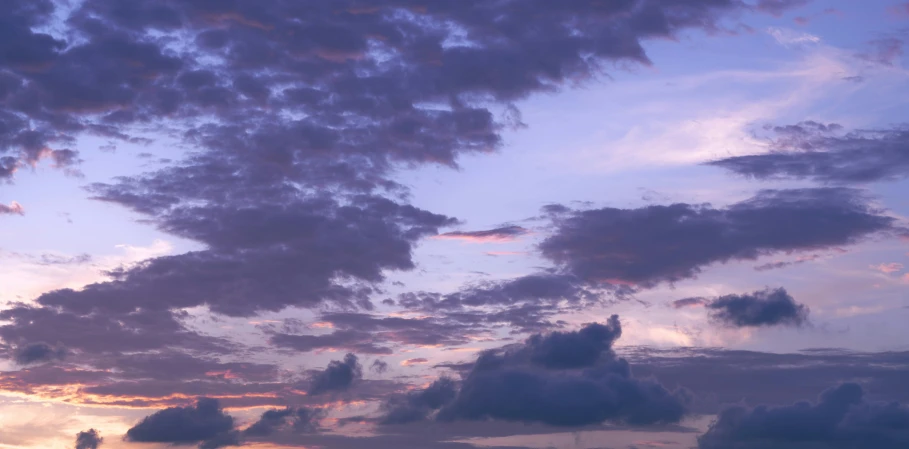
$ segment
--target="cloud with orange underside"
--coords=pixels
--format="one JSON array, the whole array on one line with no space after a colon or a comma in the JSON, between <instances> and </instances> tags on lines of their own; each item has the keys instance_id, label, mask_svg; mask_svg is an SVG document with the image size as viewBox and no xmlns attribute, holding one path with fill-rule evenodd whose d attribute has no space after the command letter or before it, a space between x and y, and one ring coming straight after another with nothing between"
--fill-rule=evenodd
<instances>
[{"instance_id":1,"label":"cloud with orange underside","mask_svg":"<svg viewBox=\"0 0 909 449\"><path fill-rule=\"evenodd\" d=\"M505 226L493 229L478 231L455 231L437 235L433 239L446 240L458 240L470 243L505 243L512 242L529 233L529 230L520 226Z\"/></svg>"}]
</instances>

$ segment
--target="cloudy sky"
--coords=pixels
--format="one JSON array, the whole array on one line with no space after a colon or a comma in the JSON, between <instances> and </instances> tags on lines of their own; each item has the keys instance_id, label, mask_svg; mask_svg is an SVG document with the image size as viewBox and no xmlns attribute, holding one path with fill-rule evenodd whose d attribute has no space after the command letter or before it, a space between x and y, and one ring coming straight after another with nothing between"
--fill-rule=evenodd
<instances>
[{"instance_id":1,"label":"cloudy sky","mask_svg":"<svg viewBox=\"0 0 909 449\"><path fill-rule=\"evenodd\" d=\"M0 13L0 448L98 449L247 446L251 448L890 449L909 447L909 81L903 55L909 32L909 2L889 0L4 0Z\"/></svg>"}]
</instances>

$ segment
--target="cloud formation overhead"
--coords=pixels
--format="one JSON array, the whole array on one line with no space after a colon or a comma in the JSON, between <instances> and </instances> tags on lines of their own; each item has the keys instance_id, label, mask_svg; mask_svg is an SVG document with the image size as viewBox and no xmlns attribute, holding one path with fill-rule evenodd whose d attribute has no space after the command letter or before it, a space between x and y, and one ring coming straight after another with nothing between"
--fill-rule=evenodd
<instances>
[{"instance_id":1,"label":"cloud formation overhead","mask_svg":"<svg viewBox=\"0 0 909 449\"><path fill-rule=\"evenodd\" d=\"M0 448L283 447L350 449L458 449L535 447L705 449L887 449L906 446L906 289L909 284L909 159L907 145L905 1L794 0L6 0L0 8Z\"/></svg>"}]
</instances>

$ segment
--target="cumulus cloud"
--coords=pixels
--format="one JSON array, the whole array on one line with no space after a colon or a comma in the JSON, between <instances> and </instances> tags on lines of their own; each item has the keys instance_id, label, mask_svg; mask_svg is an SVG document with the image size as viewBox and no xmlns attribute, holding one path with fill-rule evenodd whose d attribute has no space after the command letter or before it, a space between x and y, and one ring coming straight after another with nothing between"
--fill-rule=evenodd
<instances>
[{"instance_id":1,"label":"cumulus cloud","mask_svg":"<svg viewBox=\"0 0 909 449\"><path fill-rule=\"evenodd\" d=\"M835 124L824 124L808 121L794 125L770 127L771 135L768 141L771 150L767 153L726 158L708 163L746 176L759 179L777 179L781 178L806 179L835 184L862 183L902 179L909 175L909 128L904 124L885 129L857 130L842 134L842 126Z\"/></svg>"},{"instance_id":2,"label":"cumulus cloud","mask_svg":"<svg viewBox=\"0 0 909 449\"><path fill-rule=\"evenodd\" d=\"M722 296L706 304L707 308L710 312L711 319L726 326L737 327L801 326L808 321L809 309L804 305L797 303L784 288L767 289L747 294L735 294Z\"/></svg>"},{"instance_id":3,"label":"cumulus cloud","mask_svg":"<svg viewBox=\"0 0 909 449\"><path fill-rule=\"evenodd\" d=\"M450 378L442 377L425 388L409 392L403 395L394 396L382 404L383 417L379 420L380 424L388 425L393 424L405 424L410 422L421 421L428 418L436 411L453 399L457 392L457 384Z\"/></svg>"},{"instance_id":4,"label":"cumulus cloud","mask_svg":"<svg viewBox=\"0 0 909 449\"><path fill-rule=\"evenodd\" d=\"M873 207L861 191L847 188L810 188L787 190L766 190L747 200L722 208L715 208L708 205L677 204L629 209L608 208L574 211L553 217L556 231L539 245L543 256L558 264L561 270L591 283L644 286L693 278L710 264L741 260L753 260L761 256L787 252L817 250L855 243L874 234L895 230L894 220Z\"/></svg>"},{"instance_id":5,"label":"cumulus cloud","mask_svg":"<svg viewBox=\"0 0 909 449\"><path fill-rule=\"evenodd\" d=\"M794 449L814 447L831 449L869 447L884 449L895 449L909 446L909 408L896 402L874 403L865 401L863 387L854 383L846 383L823 392L816 403L801 402L788 406L772 407L762 406L751 409L740 407L732 407L722 411L706 433L698 438L699 449Z\"/></svg>"},{"instance_id":6,"label":"cumulus cloud","mask_svg":"<svg viewBox=\"0 0 909 449\"><path fill-rule=\"evenodd\" d=\"M199 398L194 406L167 408L146 417L126 432L125 440L132 442L138 442L184 444L199 443L200 449L206 449L237 444L233 426L234 422L233 418L222 410L217 399L205 398Z\"/></svg>"},{"instance_id":7,"label":"cumulus cloud","mask_svg":"<svg viewBox=\"0 0 909 449\"><path fill-rule=\"evenodd\" d=\"M384 407L386 413L381 421L388 423L401 423L432 417L438 420L497 420L541 423L558 426L576 426L601 423L608 420L636 425L677 422L684 415L689 398L685 390L671 392L653 380L634 378L626 360L616 357L611 346L621 334L621 326L617 316L612 316L606 324L590 323L578 331L533 335L521 344L488 351L481 354L454 394L451 382L443 379L423 391L393 400Z\"/></svg>"},{"instance_id":8,"label":"cumulus cloud","mask_svg":"<svg viewBox=\"0 0 909 449\"><path fill-rule=\"evenodd\" d=\"M98 431L94 429L90 429L88 430L79 432L76 436L75 449L98 449L103 442L103 439Z\"/></svg>"},{"instance_id":9,"label":"cumulus cloud","mask_svg":"<svg viewBox=\"0 0 909 449\"><path fill-rule=\"evenodd\" d=\"M362 378L362 368L356 355L348 353L342 361L331 361L324 370L315 372L310 379L310 385L308 391L309 395L316 395L334 392L344 391L350 388L354 383Z\"/></svg>"}]
</instances>

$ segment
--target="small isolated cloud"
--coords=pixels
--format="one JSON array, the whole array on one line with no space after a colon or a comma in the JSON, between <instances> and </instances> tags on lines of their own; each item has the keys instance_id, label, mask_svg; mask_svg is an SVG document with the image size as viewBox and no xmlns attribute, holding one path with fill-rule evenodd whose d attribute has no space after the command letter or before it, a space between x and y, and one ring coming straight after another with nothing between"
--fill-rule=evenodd
<instances>
[{"instance_id":1,"label":"small isolated cloud","mask_svg":"<svg viewBox=\"0 0 909 449\"><path fill-rule=\"evenodd\" d=\"M102 443L103 439L98 431L94 429L88 429L90 430L79 432L76 437L75 449L98 449Z\"/></svg>"},{"instance_id":2,"label":"small isolated cloud","mask_svg":"<svg viewBox=\"0 0 909 449\"><path fill-rule=\"evenodd\" d=\"M442 239L461 240L476 243L499 243L510 242L530 232L528 229L518 226L507 226L488 230L476 231L457 231L441 234L435 237L437 239Z\"/></svg>"},{"instance_id":3,"label":"small isolated cloud","mask_svg":"<svg viewBox=\"0 0 909 449\"><path fill-rule=\"evenodd\" d=\"M12 201L7 205L0 203L0 215L11 215L15 214L20 215L24 215L24 209L21 204L15 201Z\"/></svg>"},{"instance_id":4,"label":"small isolated cloud","mask_svg":"<svg viewBox=\"0 0 909 449\"><path fill-rule=\"evenodd\" d=\"M511 256L526 255L528 252L518 251L489 251L484 254L494 257L503 256Z\"/></svg>"},{"instance_id":5,"label":"small isolated cloud","mask_svg":"<svg viewBox=\"0 0 909 449\"><path fill-rule=\"evenodd\" d=\"M343 361L331 361L325 370L316 372L311 379L311 384L308 391L309 395L317 395L330 392L343 391L349 389L354 382L362 378L362 368L355 354L348 353L345 357Z\"/></svg>"},{"instance_id":6,"label":"small isolated cloud","mask_svg":"<svg viewBox=\"0 0 909 449\"><path fill-rule=\"evenodd\" d=\"M701 297L690 297L673 301L671 304L672 308L678 309L694 307L699 307L704 306L710 302L708 299Z\"/></svg>"},{"instance_id":7,"label":"small isolated cloud","mask_svg":"<svg viewBox=\"0 0 909 449\"><path fill-rule=\"evenodd\" d=\"M871 265L870 268L881 272L887 274L898 272L904 269L904 265L900 263L882 263L877 265Z\"/></svg>"},{"instance_id":8,"label":"small isolated cloud","mask_svg":"<svg viewBox=\"0 0 909 449\"><path fill-rule=\"evenodd\" d=\"M195 406L167 408L148 416L126 432L125 440L131 442L160 443L169 443L175 445L182 445L200 443L200 448L205 449L237 444L233 429L234 422L233 418L222 410L218 400L210 398L199 398Z\"/></svg>"},{"instance_id":9,"label":"small isolated cloud","mask_svg":"<svg viewBox=\"0 0 909 449\"><path fill-rule=\"evenodd\" d=\"M767 289L749 294L736 294L721 296L705 306L710 310L711 319L719 323L732 327L740 327L801 326L807 322L809 310L806 306L798 303L783 288Z\"/></svg>"},{"instance_id":10,"label":"small isolated cloud","mask_svg":"<svg viewBox=\"0 0 909 449\"><path fill-rule=\"evenodd\" d=\"M401 362L401 366L406 366L406 367L419 365L428 363L428 359L424 358L413 358Z\"/></svg>"},{"instance_id":11,"label":"small isolated cloud","mask_svg":"<svg viewBox=\"0 0 909 449\"><path fill-rule=\"evenodd\" d=\"M372 371L378 374L384 374L388 369L388 363L380 360L375 360L370 367Z\"/></svg>"},{"instance_id":12,"label":"small isolated cloud","mask_svg":"<svg viewBox=\"0 0 909 449\"><path fill-rule=\"evenodd\" d=\"M817 44L821 42L821 38L815 35L803 32L785 28L771 27L766 30L779 44L786 47L809 44Z\"/></svg>"}]
</instances>

